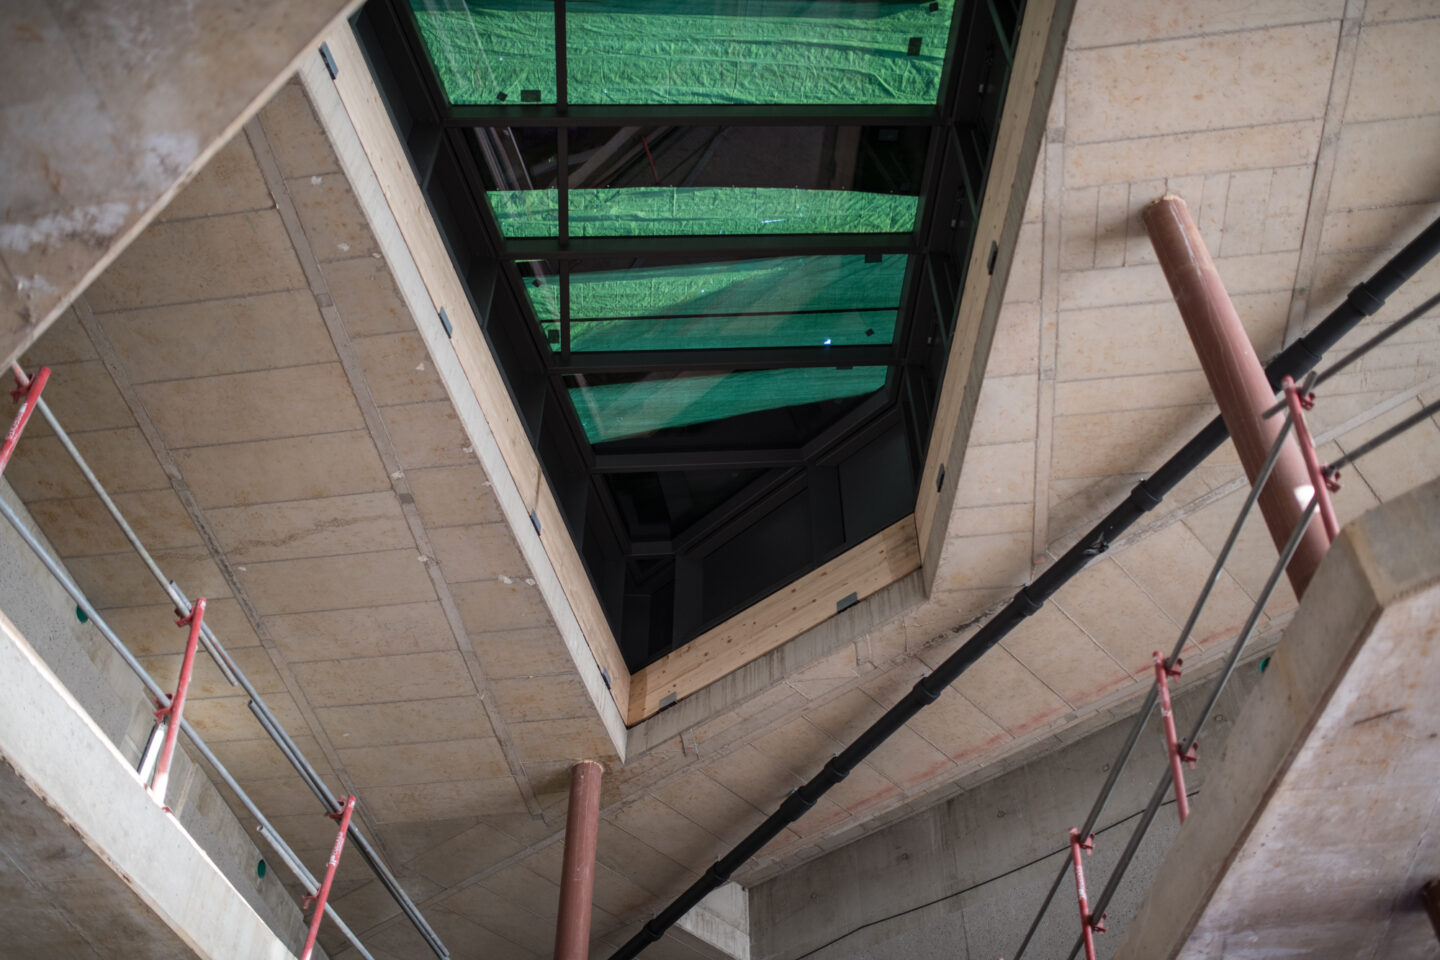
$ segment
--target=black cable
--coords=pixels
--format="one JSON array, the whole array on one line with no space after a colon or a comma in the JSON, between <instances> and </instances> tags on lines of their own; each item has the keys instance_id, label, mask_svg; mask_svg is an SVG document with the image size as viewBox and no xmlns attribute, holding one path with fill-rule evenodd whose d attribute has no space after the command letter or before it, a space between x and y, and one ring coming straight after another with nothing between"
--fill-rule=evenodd
<instances>
[{"instance_id":1,"label":"black cable","mask_svg":"<svg viewBox=\"0 0 1440 960\"><path fill-rule=\"evenodd\" d=\"M803 960L842 941L864 930L919 911L989 885L1047 861L1060 854L1069 854L1070 846L1061 847L1002 873L927 902L860 925L833 939L798 956L793 960ZM1092 836L1102 836L1127 824L1143 814L1142 809L1095 832ZM1200 789L1186 790L1187 799L1199 795ZM1172 799L1164 802L1163 806L1175 805L1176 801Z\"/></svg>"},{"instance_id":2,"label":"black cable","mask_svg":"<svg viewBox=\"0 0 1440 960\"><path fill-rule=\"evenodd\" d=\"M935 701L956 680L1015 627L1042 608L1045 601L1086 566L1146 512L1158 505L1169 491L1224 443L1229 431L1218 416L1148 478L1135 485L1129 496L1013 599L934 670L803 785L791 793L777 809L611 955L610 960L631 960L810 808L919 711ZM1376 312L1390 295L1440 251L1440 222L1438 218L1366 281L1356 286L1342 303L1309 334L1296 340L1268 363L1265 374L1274 388L1287 376L1298 377L1312 369L1329 349L1367 316Z\"/></svg>"}]
</instances>

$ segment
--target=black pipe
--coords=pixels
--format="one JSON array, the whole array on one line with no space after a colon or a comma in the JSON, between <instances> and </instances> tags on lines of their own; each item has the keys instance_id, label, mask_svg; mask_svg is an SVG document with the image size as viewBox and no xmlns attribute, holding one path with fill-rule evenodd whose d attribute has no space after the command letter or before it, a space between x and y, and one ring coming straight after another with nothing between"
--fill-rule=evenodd
<instances>
[{"instance_id":1,"label":"black pipe","mask_svg":"<svg viewBox=\"0 0 1440 960\"><path fill-rule=\"evenodd\" d=\"M809 781L789 795L779 808L622 946L609 960L630 960L637 955L800 816L874 750L940 694L1025 618L1039 611L1046 600L1088 564L1146 512L1155 507L1176 484L1224 443L1229 433L1220 417L1215 418L1150 477L1137 483L1127 498L1040 576L1018 592L1010 602L928 676L918 681L911 690ZM1438 218L1366 281L1357 285L1340 305L1309 334L1298 339L1270 361L1265 370L1271 386L1277 388L1285 376L1297 378L1316 366L1322 355L1366 317L1378 311L1388 297L1440 251L1440 222Z\"/></svg>"}]
</instances>

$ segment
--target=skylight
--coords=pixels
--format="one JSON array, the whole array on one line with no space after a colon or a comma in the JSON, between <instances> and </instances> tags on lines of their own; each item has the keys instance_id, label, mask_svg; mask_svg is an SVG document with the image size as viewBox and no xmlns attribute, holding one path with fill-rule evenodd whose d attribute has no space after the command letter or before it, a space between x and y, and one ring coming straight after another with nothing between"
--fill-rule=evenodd
<instances>
[{"instance_id":1,"label":"skylight","mask_svg":"<svg viewBox=\"0 0 1440 960\"><path fill-rule=\"evenodd\" d=\"M1008 0L959 7L951 0L372 0L359 25L423 187L628 664L635 670L912 512L995 128L1019 10Z\"/></svg>"}]
</instances>

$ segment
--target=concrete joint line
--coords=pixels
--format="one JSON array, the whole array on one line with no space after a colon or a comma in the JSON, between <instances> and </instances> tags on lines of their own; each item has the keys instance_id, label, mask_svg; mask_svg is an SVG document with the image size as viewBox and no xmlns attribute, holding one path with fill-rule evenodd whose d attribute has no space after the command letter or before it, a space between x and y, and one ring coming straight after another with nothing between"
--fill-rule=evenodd
<instances>
[{"instance_id":1,"label":"concrete joint line","mask_svg":"<svg viewBox=\"0 0 1440 960\"><path fill-rule=\"evenodd\" d=\"M245 132L307 278L345 374L397 498L419 555L425 558L426 571L440 603L456 645L461 654L511 774L531 816L540 817L541 809L510 736L508 726L496 704L487 679L470 642L456 603L437 561L428 533L421 518L391 436L372 393L344 321L335 305L318 259L305 232L259 117L246 124Z\"/></svg>"},{"instance_id":2,"label":"concrete joint line","mask_svg":"<svg viewBox=\"0 0 1440 960\"><path fill-rule=\"evenodd\" d=\"M1303 230L1294 286L1282 346L1289 346L1304 333L1304 322L1309 306L1310 291L1316 275L1324 224L1353 73L1357 57L1359 38L1366 0L1347 0L1345 15L1340 27L1329 95L1314 167L1314 174Z\"/></svg>"},{"instance_id":3,"label":"concrete joint line","mask_svg":"<svg viewBox=\"0 0 1440 960\"><path fill-rule=\"evenodd\" d=\"M129 377L128 372L84 297L75 301L76 312L121 395L134 416L144 437L166 474L178 479L172 486L230 590L305 721L308 733L315 739L340 780L342 791L349 792L353 789L349 776L337 753L325 737L317 715L305 696L285 659L226 556L203 510L183 480L179 467ZM372 836L376 827L362 811L357 811Z\"/></svg>"}]
</instances>

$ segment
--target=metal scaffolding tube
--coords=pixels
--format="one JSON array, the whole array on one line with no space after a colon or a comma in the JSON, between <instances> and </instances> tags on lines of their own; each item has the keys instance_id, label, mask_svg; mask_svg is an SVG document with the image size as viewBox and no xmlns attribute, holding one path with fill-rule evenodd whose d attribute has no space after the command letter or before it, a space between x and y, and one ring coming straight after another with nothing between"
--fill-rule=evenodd
<instances>
[{"instance_id":1,"label":"metal scaffolding tube","mask_svg":"<svg viewBox=\"0 0 1440 960\"><path fill-rule=\"evenodd\" d=\"M312 874L296 859L294 854L282 840L273 834L273 829L266 824L256 829L296 877L308 894L314 894L320 889ZM365 948L351 930L335 912L332 905L327 902L325 906L325 914L342 932L362 956L367 960L375 960Z\"/></svg>"},{"instance_id":2,"label":"metal scaffolding tube","mask_svg":"<svg viewBox=\"0 0 1440 960\"><path fill-rule=\"evenodd\" d=\"M1210 595L1220 578L1246 521L1253 510L1261 489L1268 480L1292 425L1287 418L1269 452L1214 562L1166 663L1170 667L1177 662ZM1082 837L1091 835L1141 736L1159 696L1158 689L1152 684L1136 716L1126 740L1122 746L1080 831ZM1020 960L1033 938L1049 907L1070 869L1067 862L1061 867L1012 960ZM1307 385L1314 379L1313 373L1306 378Z\"/></svg>"},{"instance_id":3,"label":"metal scaffolding tube","mask_svg":"<svg viewBox=\"0 0 1440 960\"><path fill-rule=\"evenodd\" d=\"M1181 748L1181 753L1189 753L1195 746L1253 633L1263 612L1318 509L1318 497L1312 497L1293 530L1255 603L1243 629L1232 648L1225 665L1189 735ZM1103 915L1128 867L1149 829L1171 783L1168 766L1160 777L1149 801L1118 862L1094 906L1093 912ZM1072 960L1084 944L1078 940L1066 957Z\"/></svg>"},{"instance_id":4,"label":"metal scaffolding tube","mask_svg":"<svg viewBox=\"0 0 1440 960\"><path fill-rule=\"evenodd\" d=\"M261 711L271 722L262 725L281 748L286 758L321 800L327 813L339 812L340 804L271 712L259 692L233 663L222 645L208 625L202 623L201 636L209 653L229 682L240 686L250 698L252 712ZM175 582L166 577L45 402L41 398L36 407L151 573L180 613L188 616L193 605ZM352 822L350 832L357 849L436 955L444 960L448 960L449 953L412 900L402 889L393 874L358 828ZM132 669L139 665L131 657ZM17 365L15 369L18 375L24 375Z\"/></svg>"},{"instance_id":5,"label":"metal scaffolding tube","mask_svg":"<svg viewBox=\"0 0 1440 960\"><path fill-rule=\"evenodd\" d=\"M41 398L36 406L42 416L132 547L136 550L145 566L160 585L181 615L188 616L191 612L191 603L169 578L165 575L99 480L45 401ZM238 682L238 671L207 624L202 626L201 637L207 650L225 678L232 686ZM14 368L17 376L22 372L17 364Z\"/></svg>"},{"instance_id":6,"label":"metal scaffolding tube","mask_svg":"<svg viewBox=\"0 0 1440 960\"><path fill-rule=\"evenodd\" d=\"M1218 416L1147 479L1139 482L1126 499L984 625L929 676L920 680L909 692L803 786L797 789L767 818L618 949L609 960L630 960L659 938L671 926L809 808L868 755L940 694L1024 619L1042 609L1043 603L1146 512L1159 504L1166 493L1224 442L1228 432ZM1438 218L1366 281L1354 287L1347 299L1309 334L1296 340L1265 367L1268 381L1277 388L1281 378L1308 372L1323 355L1364 317L1383 307L1384 300L1440 251L1440 222Z\"/></svg>"},{"instance_id":7,"label":"metal scaffolding tube","mask_svg":"<svg viewBox=\"0 0 1440 960\"><path fill-rule=\"evenodd\" d=\"M60 564L50 556L38 539L26 526L8 502L0 497L0 513L23 540L131 670L154 699L163 706L169 706L170 699L163 689L133 655ZM269 834L267 839L296 874L302 884L306 883L308 874L293 869L300 862L251 799L190 724L182 718L179 726L200 754L234 793L246 809ZM358 939L330 908L326 914L333 919L359 951L369 960L374 960Z\"/></svg>"}]
</instances>

